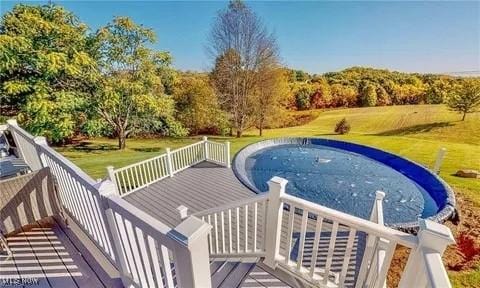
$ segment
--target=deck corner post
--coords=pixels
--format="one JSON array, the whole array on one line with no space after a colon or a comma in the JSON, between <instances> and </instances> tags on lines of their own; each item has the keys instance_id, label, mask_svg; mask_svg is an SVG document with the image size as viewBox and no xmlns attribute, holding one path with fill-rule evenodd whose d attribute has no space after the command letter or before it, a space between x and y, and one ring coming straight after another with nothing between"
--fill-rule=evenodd
<instances>
[{"instance_id":1,"label":"deck corner post","mask_svg":"<svg viewBox=\"0 0 480 288\"><path fill-rule=\"evenodd\" d=\"M211 287L211 279L208 243L208 235L212 226L194 216L189 216L177 226L174 229L174 238L177 242L174 248L175 260L175 267L179 267L176 271L178 287L203 287L207 288Z\"/></svg>"},{"instance_id":2,"label":"deck corner post","mask_svg":"<svg viewBox=\"0 0 480 288\"><path fill-rule=\"evenodd\" d=\"M225 155L226 167L229 168L231 167L230 150L230 143L231 142L227 141L225 143Z\"/></svg>"},{"instance_id":3,"label":"deck corner post","mask_svg":"<svg viewBox=\"0 0 480 288\"><path fill-rule=\"evenodd\" d=\"M288 182L286 179L274 176L268 183L269 189L267 213L266 218L266 232L265 245L266 253L264 262L269 268L275 269L277 265L277 258L279 254L280 245L281 227L283 208L282 197L285 193L285 189Z\"/></svg>"},{"instance_id":4,"label":"deck corner post","mask_svg":"<svg viewBox=\"0 0 480 288\"><path fill-rule=\"evenodd\" d=\"M172 177L174 176L172 160L171 150L170 148L166 148L167 162L168 173L170 177Z\"/></svg>"},{"instance_id":5,"label":"deck corner post","mask_svg":"<svg viewBox=\"0 0 480 288\"><path fill-rule=\"evenodd\" d=\"M202 139L202 141L204 145L204 150L205 160L209 161L209 155L208 142L208 138L207 136L203 136Z\"/></svg>"},{"instance_id":6,"label":"deck corner post","mask_svg":"<svg viewBox=\"0 0 480 288\"><path fill-rule=\"evenodd\" d=\"M427 265L423 259L425 252L430 252L437 253L442 256L447 246L455 243L455 240L450 229L446 226L426 219L420 219L419 224L420 229L418 233L418 246L411 251L407 263L405 267L398 287L402 288L413 287L426 283L428 270L426 266ZM448 280L447 274L430 277L437 280L440 279L444 276ZM442 284L449 285L446 282ZM440 273L443 271L435 271Z\"/></svg>"},{"instance_id":7,"label":"deck corner post","mask_svg":"<svg viewBox=\"0 0 480 288\"><path fill-rule=\"evenodd\" d=\"M437 154L437 157L434 165L432 169L432 170L435 174L439 174L440 170L442 164L447 150L445 150L447 149L443 147L441 148L440 148Z\"/></svg>"}]
</instances>

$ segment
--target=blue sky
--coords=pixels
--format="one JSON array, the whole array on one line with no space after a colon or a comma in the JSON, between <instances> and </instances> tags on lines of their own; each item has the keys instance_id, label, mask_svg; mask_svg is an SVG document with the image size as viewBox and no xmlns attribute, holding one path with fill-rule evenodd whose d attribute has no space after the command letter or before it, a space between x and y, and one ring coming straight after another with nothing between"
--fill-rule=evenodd
<instances>
[{"instance_id":1,"label":"blue sky","mask_svg":"<svg viewBox=\"0 0 480 288\"><path fill-rule=\"evenodd\" d=\"M389 1L363 2L312 2L257 1L248 3L263 19L266 25L276 33L283 64L293 68L302 69L312 73L322 73L330 71L337 71L350 66L368 66L410 72L429 72L438 73L480 70L480 2L393 2ZM183 70L210 70L212 62L205 50L208 33L217 11L226 6L227 2L223 1L168 2L152 1L53 1L66 7L78 16L94 30L105 24L114 16L123 15L130 16L137 22L154 29L158 37L156 48L170 51L174 58L174 66ZM12 8L17 1L2 1L1 8L2 14ZM47 3L47 1L38 1L34 3Z\"/></svg>"}]
</instances>

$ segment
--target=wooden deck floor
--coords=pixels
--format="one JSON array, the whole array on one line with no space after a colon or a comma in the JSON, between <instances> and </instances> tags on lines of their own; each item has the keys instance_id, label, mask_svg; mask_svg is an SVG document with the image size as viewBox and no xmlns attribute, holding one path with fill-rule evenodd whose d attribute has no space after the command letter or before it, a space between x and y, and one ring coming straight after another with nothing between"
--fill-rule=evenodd
<instances>
[{"instance_id":1,"label":"wooden deck floor","mask_svg":"<svg viewBox=\"0 0 480 288\"><path fill-rule=\"evenodd\" d=\"M5 254L0 255L0 286L5 287L56 287L60 288L81 287L107 287L111 284L102 280L98 271L91 266L77 249L78 243L70 239L62 228L54 220L45 221L32 225L18 233L11 236L7 237L8 244L14 255L9 257Z\"/></svg>"},{"instance_id":2,"label":"wooden deck floor","mask_svg":"<svg viewBox=\"0 0 480 288\"><path fill-rule=\"evenodd\" d=\"M250 197L256 194L244 186L236 177L231 169L208 162L202 162L179 173L172 177L154 183L144 188L125 196L124 199L140 209L148 213L162 222L173 228L180 223L180 218L176 207L183 205L187 207L189 215L198 212L246 198Z\"/></svg>"}]
</instances>

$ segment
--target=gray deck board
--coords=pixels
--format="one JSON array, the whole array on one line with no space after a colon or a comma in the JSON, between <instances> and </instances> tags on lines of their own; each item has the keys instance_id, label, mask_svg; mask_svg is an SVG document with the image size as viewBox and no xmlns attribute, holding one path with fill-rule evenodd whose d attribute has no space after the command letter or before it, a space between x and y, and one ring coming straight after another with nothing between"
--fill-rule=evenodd
<instances>
[{"instance_id":1,"label":"gray deck board","mask_svg":"<svg viewBox=\"0 0 480 288\"><path fill-rule=\"evenodd\" d=\"M8 236L7 241L13 253L13 257L8 257L2 254L0 257L0 278L5 279L38 279L38 284L33 285L36 287L59 287L63 288L76 287L106 287L103 283L71 242L60 227L56 223L49 221L48 223L44 222L38 222L34 225L30 225L22 230L18 233ZM25 285L26 288L32 285ZM25 287L15 285L15 287Z\"/></svg>"},{"instance_id":2,"label":"gray deck board","mask_svg":"<svg viewBox=\"0 0 480 288\"><path fill-rule=\"evenodd\" d=\"M140 209L146 212L171 227L174 227L180 223L179 213L176 209L178 206L183 205L189 208L189 214L191 214L253 196L256 194L244 186L236 177L231 169L208 162L203 162L192 167L180 172L173 177L164 179L125 196L124 199Z\"/></svg>"}]
</instances>

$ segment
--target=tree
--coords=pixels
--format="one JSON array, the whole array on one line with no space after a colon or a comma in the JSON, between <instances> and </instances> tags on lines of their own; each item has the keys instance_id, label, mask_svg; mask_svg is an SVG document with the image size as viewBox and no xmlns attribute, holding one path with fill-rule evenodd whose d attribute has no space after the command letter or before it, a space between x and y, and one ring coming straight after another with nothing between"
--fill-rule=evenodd
<instances>
[{"instance_id":1,"label":"tree","mask_svg":"<svg viewBox=\"0 0 480 288\"><path fill-rule=\"evenodd\" d=\"M284 70L277 66L271 65L273 66L264 66L259 71L257 81L258 81L257 88L255 105L256 125L259 130L259 136L263 136L263 130L266 125L276 124L281 120L284 108L287 104L288 90L287 76L284 71Z\"/></svg>"},{"instance_id":2,"label":"tree","mask_svg":"<svg viewBox=\"0 0 480 288\"><path fill-rule=\"evenodd\" d=\"M213 89L208 81L205 77L190 75L181 77L176 85L174 91L174 96L178 118L185 127L189 129L190 133L197 134L201 132L206 132L223 134L226 127L226 119L225 114L221 109Z\"/></svg>"},{"instance_id":3,"label":"tree","mask_svg":"<svg viewBox=\"0 0 480 288\"><path fill-rule=\"evenodd\" d=\"M476 111L480 106L480 80L476 79L467 79L462 81L462 85L457 86L453 93L449 98L447 102L447 106L452 110L462 114L462 121L464 121L466 117L467 113L472 113Z\"/></svg>"},{"instance_id":4,"label":"tree","mask_svg":"<svg viewBox=\"0 0 480 288\"><path fill-rule=\"evenodd\" d=\"M440 78L440 79L435 80L431 83L428 86L426 93L426 102L430 104L437 104L444 103L444 102L452 92L453 88L451 84L448 80L444 78Z\"/></svg>"},{"instance_id":5,"label":"tree","mask_svg":"<svg viewBox=\"0 0 480 288\"><path fill-rule=\"evenodd\" d=\"M297 109L302 110L306 110L310 109L310 97L313 93L313 88L311 84L309 83L302 83L296 88L294 93L295 97L295 100Z\"/></svg>"},{"instance_id":6,"label":"tree","mask_svg":"<svg viewBox=\"0 0 480 288\"><path fill-rule=\"evenodd\" d=\"M221 104L229 114L232 126L236 129L237 137L241 137L243 132L254 120L255 109L252 109L252 100L255 96L258 74L265 65L270 65L277 62L278 55L276 41L273 35L269 33L264 25L255 13L242 1L232 1L225 10L220 11L217 16L210 35L209 43L209 50L215 60L215 66L212 72L212 79L215 87L219 94Z\"/></svg>"},{"instance_id":7,"label":"tree","mask_svg":"<svg viewBox=\"0 0 480 288\"><path fill-rule=\"evenodd\" d=\"M361 90L361 96L362 106L367 107L372 107L376 106L377 102L377 95L376 88L373 84L369 83L367 83Z\"/></svg>"},{"instance_id":8,"label":"tree","mask_svg":"<svg viewBox=\"0 0 480 288\"><path fill-rule=\"evenodd\" d=\"M350 86L346 86L339 84L334 84L330 86L332 101L333 102L335 107L352 107L356 105L357 99L357 92L355 88Z\"/></svg>"},{"instance_id":9,"label":"tree","mask_svg":"<svg viewBox=\"0 0 480 288\"><path fill-rule=\"evenodd\" d=\"M102 70L104 77L101 90L92 101L98 112L102 117L112 128L117 136L119 149L125 149L126 138L132 133L151 131L169 135L185 135L186 131L174 118L174 102L172 98L164 93L165 87L162 81L162 71L168 71L171 64L171 57L169 53L150 49L148 45L155 42L155 36L153 31L135 23L127 17L117 17L108 25L100 29L97 34L100 44Z\"/></svg>"},{"instance_id":10,"label":"tree","mask_svg":"<svg viewBox=\"0 0 480 288\"><path fill-rule=\"evenodd\" d=\"M310 103L312 108L323 108L328 107L331 103L331 98L330 87L327 81L324 77L318 77L314 79L313 78L312 83L314 86L315 91L313 93L310 97Z\"/></svg>"},{"instance_id":11,"label":"tree","mask_svg":"<svg viewBox=\"0 0 480 288\"><path fill-rule=\"evenodd\" d=\"M93 92L99 75L95 55L95 47L94 39L87 34L87 26L79 21L77 17L60 6L52 5L37 6L25 5L17 5L3 16L0 26L0 99L2 103L2 111L8 111L12 114L18 114L19 121L31 132L36 135L44 135L52 142L60 142L74 134L84 116L85 98Z\"/></svg>"}]
</instances>

